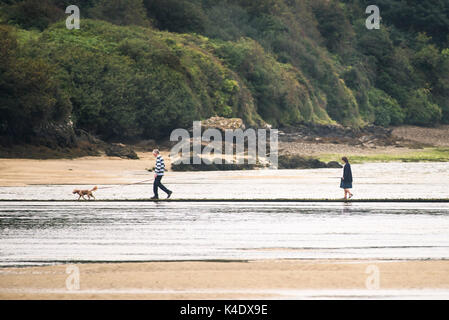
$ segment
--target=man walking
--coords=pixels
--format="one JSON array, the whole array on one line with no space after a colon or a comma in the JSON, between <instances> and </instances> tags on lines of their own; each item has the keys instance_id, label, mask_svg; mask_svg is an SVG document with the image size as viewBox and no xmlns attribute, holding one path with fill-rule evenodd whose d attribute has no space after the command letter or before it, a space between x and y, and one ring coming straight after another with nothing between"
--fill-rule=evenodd
<instances>
[{"instance_id":1,"label":"man walking","mask_svg":"<svg viewBox=\"0 0 449 320\"><path fill-rule=\"evenodd\" d=\"M158 149L154 149L156 150L153 150L153 154L156 158L156 164L155 171L153 188L154 196L150 199L154 200L155 199L159 199L158 192L158 188L160 188L165 192L167 193L167 198L170 198L172 191L168 190L161 182L162 178L163 178L165 169L165 165L163 157L160 155L160 151Z\"/></svg>"}]
</instances>

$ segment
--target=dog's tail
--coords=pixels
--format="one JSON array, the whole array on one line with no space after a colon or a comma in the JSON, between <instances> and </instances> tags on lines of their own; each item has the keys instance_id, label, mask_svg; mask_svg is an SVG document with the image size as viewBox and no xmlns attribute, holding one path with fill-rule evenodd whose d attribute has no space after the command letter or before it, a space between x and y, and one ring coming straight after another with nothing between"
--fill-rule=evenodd
<instances>
[{"instance_id":1,"label":"dog's tail","mask_svg":"<svg viewBox=\"0 0 449 320\"><path fill-rule=\"evenodd\" d=\"M91 191L96 191L98 188L96 185Z\"/></svg>"}]
</instances>

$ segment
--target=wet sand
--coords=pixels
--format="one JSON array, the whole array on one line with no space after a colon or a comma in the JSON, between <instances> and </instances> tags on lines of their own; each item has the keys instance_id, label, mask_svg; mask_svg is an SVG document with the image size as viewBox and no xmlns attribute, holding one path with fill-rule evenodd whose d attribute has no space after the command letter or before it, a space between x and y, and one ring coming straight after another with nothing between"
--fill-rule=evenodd
<instances>
[{"instance_id":1,"label":"wet sand","mask_svg":"<svg viewBox=\"0 0 449 320\"><path fill-rule=\"evenodd\" d=\"M442 292L449 293L449 261L388 261L290 260L260 260L245 262L160 262L138 263L78 264L80 284L79 290L68 290L66 284L68 275L66 271L67 265L0 269L0 299L254 299L273 299L304 298L309 291L320 297L320 292L328 297L338 297L338 291L365 297L375 297L382 292L395 292L395 298L406 297L411 292L425 298L428 292ZM370 282L377 267L379 272L379 286L377 291L374 282ZM442 298L449 298L443 294Z\"/></svg>"},{"instance_id":2,"label":"wet sand","mask_svg":"<svg viewBox=\"0 0 449 320\"><path fill-rule=\"evenodd\" d=\"M374 265L380 269L380 290L403 290L404 294L414 290L430 292L441 290L449 290L449 260L415 261L315 260L258 260L246 262L194 262L104 263L78 264L80 272L80 290L69 291L66 286L67 275L65 265L38 267L0 268L0 299L242 299L265 298L270 299L305 298L305 291L315 290L332 297L337 297L335 291L346 290L359 290L368 297L373 297L378 290L367 290L366 282L370 274L366 273L368 266ZM138 153L140 160L128 160L106 157L88 157L72 160L46 160L0 159L0 186L53 185L99 185L132 183L146 178L151 180L151 175L145 170L153 168L155 160L151 153ZM292 177L265 173L262 176L241 177L237 174L227 174L226 179L246 179L253 180L268 179L288 181ZM326 171L322 171L324 176L330 174ZM168 159L166 152L163 156Z\"/></svg>"}]
</instances>

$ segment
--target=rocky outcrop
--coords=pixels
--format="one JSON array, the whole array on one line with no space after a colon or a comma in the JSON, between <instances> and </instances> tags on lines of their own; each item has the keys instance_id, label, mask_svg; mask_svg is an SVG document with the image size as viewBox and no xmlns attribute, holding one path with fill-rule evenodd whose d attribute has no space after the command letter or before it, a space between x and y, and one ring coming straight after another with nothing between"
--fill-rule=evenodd
<instances>
[{"instance_id":1,"label":"rocky outcrop","mask_svg":"<svg viewBox=\"0 0 449 320\"><path fill-rule=\"evenodd\" d=\"M125 159L140 159L132 148L123 144L119 143L120 144L112 144L105 148L106 155L108 156L115 157L119 157Z\"/></svg>"},{"instance_id":2,"label":"rocky outcrop","mask_svg":"<svg viewBox=\"0 0 449 320\"><path fill-rule=\"evenodd\" d=\"M400 139L392 135L392 130L382 127L372 125L357 129L335 125L326 125L311 124L307 125L301 125L293 127L285 127L280 130L279 135L280 142L291 142L300 140L305 142L320 143L346 144L357 145L365 147L388 146L399 145Z\"/></svg>"},{"instance_id":3,"label":"rocky outcrop","mask_svg":"<svg viewBox=\"0 0 449 320\"><path fill-rule=\"evenodd\" d=\"M208 119L201 122L202 130L208 130L206 129L212 128L217 129L224 132L226 130L233 130L240 129L245 130L245 124L244 124L242 119L238 118L230 118L216 117L212 117Z\"/></svg>"},{"instance_id":4,"label":"rocky outcrop","mask_svg":"<svg viewBox=\"0 0 449 320\"><path fill-rule=\"evenodd\" d=\"M107 144L103 141L99 139L93 135L86 131L81 129L77 129L75 130L77 142L80 143L87 143L92 145L105 147Z\"/></svg>"},{"instance_id":5,"label":"rocky outcrop","mask_svg":"<svg viewBox=\"0 0 449 320\"><path fill-rule=\"evenodd\" d=\"M331 161L327 163L327 168L343 168L343 166L339 163L336 161Z\"/></svg>"},{"instance_id":6,"label":"rocky outcrop","mask_svg":"<svg viewBox=\"0 0 449 320\"><path fill-rule=\"evenodd\" d=\"M48 122L37 127L33 129L33 136L29 138L31 143L37 145L43 145L49 148L72 148L77 146L77 138L73 126L71 122L61 124Z\"/></svg>"},{"instance_id":7,"label":"rocky outcrop","mask_svg":"<svg viewBox=\"0 0 449 320\"><path fill-rule=\"evenodd\" d=\"M317 159L295 155L280 155L278 159L278 169L307 169L330 168L343 168L339 163L334 161L327 163L321 161Z\"/></svg>"},{"instance_id":8,"label":"rocky outcrop","mask_svg":"<svg viewBox=\"0 0 449 320\"><path fill-rule=\"evenodd\" d=\"M259 165L245 164L225 164L227 163L219 164L203 164L205 163L199 164L184 164L172 164L172 170L175 171L220 171L243 170L252 170L264 167Z\"/></svg>"}]
</instances>

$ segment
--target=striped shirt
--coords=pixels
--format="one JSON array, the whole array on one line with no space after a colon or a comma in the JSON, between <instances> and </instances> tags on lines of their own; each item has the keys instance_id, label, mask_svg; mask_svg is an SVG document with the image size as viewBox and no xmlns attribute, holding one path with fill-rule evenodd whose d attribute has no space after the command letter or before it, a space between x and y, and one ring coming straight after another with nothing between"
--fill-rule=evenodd
<instances>
[{"instance_id":1,"label":"striped shirt","mask_svg":"<svg viewBox=\"0 0 449 320\"><path fill-rule=\"evenodd\" d=\"M165 165L164 160L161 155L158 155L156 159L156 163L155 172L158 176L163 176L164 174L165 169Z\"/></svg>"}]
</instances>

